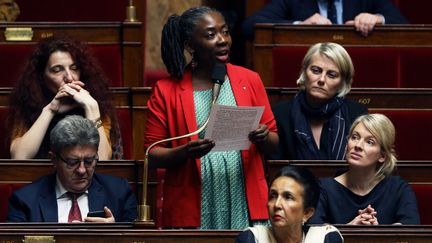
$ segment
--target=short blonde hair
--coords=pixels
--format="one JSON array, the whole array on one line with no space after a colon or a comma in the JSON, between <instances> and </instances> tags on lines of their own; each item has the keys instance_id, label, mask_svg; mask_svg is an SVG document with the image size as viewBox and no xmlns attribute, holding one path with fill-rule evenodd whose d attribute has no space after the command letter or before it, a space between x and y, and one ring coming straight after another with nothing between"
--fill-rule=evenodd
<instances>
[{"instance_id":1,"label":"short blonde hair","mask_svg":"<svg viewBox=\"0 0 432 243\"><path fill-rule=\"evenodd\" d=\"M364 125L367 130L372 134L379 144L381 148L381 152L385 157L385 161L378 164L376 172L376 176L379 177L390 175L393 171L396 166L397 161L395 152L394 148L395 136L395 128L393 124L389 118L382 114L374 113L376 114L369 114L363 115L357 118L353 123L350 129L349 137L351 136L355 127L360 123Z\"/></svg>"},{"instance_id":2,"label":"short blonde hair","mask_svg":"<svg viewBox=\"0 0 432 243\"><path fill-rule=\"evenodd\" d=\"M306 73L307 69L311 62L312 58L315 54L319 54L324 55L328 58L334 62L339 69L341 76L342 86L338 92L338 97L344 97L350 90L352 85L354 74L354 67L351 58L346 50L339 44L330 42L324 43L317 43L310 47L305 56L303 60L299 78L297 79L297 83L300 87L300 88L304 89L304 85L306 77Z\"/></svg>"}]
</instances>

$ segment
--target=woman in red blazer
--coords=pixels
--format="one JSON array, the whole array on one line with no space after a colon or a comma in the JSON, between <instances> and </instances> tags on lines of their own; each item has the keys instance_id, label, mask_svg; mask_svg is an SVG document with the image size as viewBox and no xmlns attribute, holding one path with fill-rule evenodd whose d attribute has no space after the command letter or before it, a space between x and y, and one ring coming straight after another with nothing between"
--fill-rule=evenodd
<instances>
[{"instance_id":1,"label":"woman in red blazer","mask_svg":"<svg viewBox=\"0 0 432 243\"><path fill-rule=\"evenodd\" d=\"M162 227L214 229L242 229L258 221L267 220L268 216L266 208L267 194L267 185L265 180L261 153L272 153L278 142L276 125L263 84L258 74L242 67L228 64L231 44L231 38L228 27L222 15L216 10L202 6L187 10L181 16L175 15L171 16L164 27L162 35L162 57L171 78L158 81L148 103L149 110L145 135L145 147L163 139L191 133L201 127L207 118L212 104L212 68L218 63L226 64L227 70L217 103L232 106L264 106L264 113L256 130L250 132L249 139L252 143L248 150L214 152L210 151L215 145L214 141L204 138L204 132L184 139L158 144L149 151L149 162L152 167L167 168L164 186L163 217ZM183 51L191 53L192 60L188 65Z\"/></svg>"}]
</instances>

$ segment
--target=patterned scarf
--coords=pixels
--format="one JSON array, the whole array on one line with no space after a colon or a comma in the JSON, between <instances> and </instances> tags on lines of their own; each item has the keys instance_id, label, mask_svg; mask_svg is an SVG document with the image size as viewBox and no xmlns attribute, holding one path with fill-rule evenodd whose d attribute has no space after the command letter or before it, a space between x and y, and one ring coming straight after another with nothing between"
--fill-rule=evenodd
<instances>
[{"instance_id":1,"label":"patterned scarf","mask_svg":"<svg viewBox=\"0 0 432 243\"><path fill-rule=\"evenodd\" d=\"M307 103L306 98L305 91L300 91L294 98L292 112L290 116L293 122L294 131L296 138L296 149L297 155L296 159L303 160L318 160L322 159L341 160L345 158L345 150L347 139L346 137L349 131L351 125L348 116L348 108L344 98L336 97L331 99L330 101L319 108L313 108ZM308 120L312 119L319 119L328 120L327 124L324 124L322 133L324 134L324 129L328 130L328 136L326 137L328 146L326 153L329 158L323 158L316 144Z\"/></svg>"}]
</instances>

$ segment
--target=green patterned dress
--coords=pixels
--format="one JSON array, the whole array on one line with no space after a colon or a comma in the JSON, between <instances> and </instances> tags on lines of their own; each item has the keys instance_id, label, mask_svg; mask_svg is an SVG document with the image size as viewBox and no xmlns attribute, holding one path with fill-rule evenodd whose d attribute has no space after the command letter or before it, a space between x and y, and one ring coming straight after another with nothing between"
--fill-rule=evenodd
<instances>
[{"instance_id":1,"label":"green patterned dress","mask_svg":"<svg viewBox=\"0 0 432 243\"><path fill-rule=\"evenodd\" d=\"M242 165L242 160L240 151L221 151L219 152L211 152L201 158L201 177L202 181L201 204L201 229L243 229L249 227L249 220ZM212 97L212 90L207 90L203 91L194 91L194 98L196 118L198 127L202 126L206 120L210 112ZM231 87L229 80L226 80L222 86L217 103L222 105L237 106ZM199 138L204 138L205 130L199 134Z\"/></svg>"}]
</instances>

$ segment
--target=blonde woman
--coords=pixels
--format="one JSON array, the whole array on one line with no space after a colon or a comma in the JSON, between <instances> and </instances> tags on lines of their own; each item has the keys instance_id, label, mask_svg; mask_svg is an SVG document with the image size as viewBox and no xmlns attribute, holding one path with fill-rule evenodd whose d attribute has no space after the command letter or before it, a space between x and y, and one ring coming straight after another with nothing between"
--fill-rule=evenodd
<instances>
[{"instance_id":1,"label":"blonde woman","mask_svg":"<svg viewBox=\"0 0 432 243\"><path fill-rule=\"evenodd\" d=\"M334 178L326 178L321 180L322 190L316 212L310 223L320 223L366 225L391 224L420 224L419 217L415 195L410 186L400 177L391 175L396 165L396 159L394 149L395 129L391 121L385 116L381 114L371 114L362 116L355 120L351 128L346 149L346 160L349 167L348 171Z\"/></svg>"}]
</instances>

